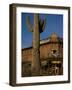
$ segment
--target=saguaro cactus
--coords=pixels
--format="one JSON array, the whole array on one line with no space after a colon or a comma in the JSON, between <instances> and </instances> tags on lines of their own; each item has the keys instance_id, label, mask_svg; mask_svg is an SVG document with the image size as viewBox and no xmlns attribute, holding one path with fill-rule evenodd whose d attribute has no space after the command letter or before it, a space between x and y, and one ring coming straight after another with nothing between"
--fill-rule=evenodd
<instances>
[{"instance_id":1,"label":"saguaro cactus","mask_svg":"<svg viewBox=\"0 0 72 90\"><path fill-rule=\"evenodd\" d=\"M30 31L33 32L33 57L31 67L32 75L40 75L40 52L39 48L40 44L40 33L43 32L44 28L45 28L46 20L46 19L43 20L39 18L39 14L34 14L34 24L33 26L30 22L30 19L27 15L27 25Z\"/></svg>"}]
</instances>

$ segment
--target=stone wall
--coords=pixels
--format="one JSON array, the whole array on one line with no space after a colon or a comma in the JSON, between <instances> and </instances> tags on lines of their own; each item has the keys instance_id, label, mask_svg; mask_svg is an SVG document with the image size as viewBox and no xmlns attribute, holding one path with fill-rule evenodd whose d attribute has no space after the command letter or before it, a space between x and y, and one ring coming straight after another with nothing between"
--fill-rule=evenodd
<instances>
[{"instance_id":1,"label":"stone wall","mask_svg":"<svg viewBox=\"0 0 72 90\"><path fill-rule=\"evenodd\" d=\"M56 43L45 43L47 44L42 44L40 47L40 59L44 60L42 59L47 58L48 58L50 54L54 53L53 52L53 50L56 50L56 52L60 52L59 53L63 55L62 52L63 54L63 51L62 44ZM32 59L32 47L25 49L22 50L22 62L25 62L33 60Z\"/></svg>"}]
</instances>

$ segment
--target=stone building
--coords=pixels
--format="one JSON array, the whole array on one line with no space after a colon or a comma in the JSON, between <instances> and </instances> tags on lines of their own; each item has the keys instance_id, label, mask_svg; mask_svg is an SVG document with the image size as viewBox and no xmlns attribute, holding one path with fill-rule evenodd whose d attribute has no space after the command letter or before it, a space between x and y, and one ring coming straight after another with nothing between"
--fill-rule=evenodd
<instances>
[{"instance_id":1,"label":"stone building","mask_svg":"<svg viewBox=\"0 0 72 90\"><path fill-rule=\"evenodd\" d=\"M52 33L50 37L44 40L41 40L40 43L40 56L41 70L41 75L43 76L48 75L46 76L51 75L62 75L63 73L63 39L59 37L58 37L56 33ZM31 47L26 48L22 49L22 76L31 76L31 67L32 53L33 48Z\"/></svg>"}]
</instances>

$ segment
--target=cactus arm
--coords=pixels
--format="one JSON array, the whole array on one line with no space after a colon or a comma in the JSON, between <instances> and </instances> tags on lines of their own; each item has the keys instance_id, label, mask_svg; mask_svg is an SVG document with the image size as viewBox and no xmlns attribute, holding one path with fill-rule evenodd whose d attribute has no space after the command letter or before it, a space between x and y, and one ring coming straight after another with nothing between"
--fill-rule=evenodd
<instances>
[{"instance_id":1,"label":"cactus arm","mask_svg":"<svg viewBox=\"0 0 72 90\"><path fill-rule=\"evenodd\" d=\"M33 25L31 24L29 16L27 16L26 19L26 21L29 31L33 32Z\"/></svg>"},{"instance_id":2,"label":"cactus arm","mask_svg":"<svg viewBox=\"0 0 72 90\"><path fill-rule=\"evenodd\" d=\"M45 18L42 23L42 31L46 30L45 29L46 23L46 18Z\"/></svg>"},{"instance_id":3,"label":"cactus arm","mask_svg":"<svg viewBox=\"0 0 72 90\"><path fill-rule=\"evenodd\" d=\"M46 23L46 17L44 20L40 19L39 20L39 30L41 34L45 29Z\"/></svg>"}]
</instances>

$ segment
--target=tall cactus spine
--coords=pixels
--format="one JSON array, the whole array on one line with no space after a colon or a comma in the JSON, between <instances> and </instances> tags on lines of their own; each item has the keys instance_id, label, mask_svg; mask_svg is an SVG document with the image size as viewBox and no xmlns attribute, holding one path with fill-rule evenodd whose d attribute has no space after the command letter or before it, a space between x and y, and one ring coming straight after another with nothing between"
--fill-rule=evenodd
<instances>
[{"instance_id":1,"label":"tall cactus spine","mask_svg":"<svg viewBox=\"0 0 72 90\"><path fill-rule=\"evenodd\" d=\"M39 49L40 45L40 33L44 31L46 22L46 20L42 20L39 18L39 14L34 14L34 25L31 25L29 17L27 15L27 25L30 31L33 32L33 57L31 65L31 68L32 76L35 76L40 75L40 68L41 66L40 63L41 65L40 60L40 47Z\"/></svg>"}]
</instances>

